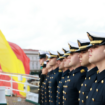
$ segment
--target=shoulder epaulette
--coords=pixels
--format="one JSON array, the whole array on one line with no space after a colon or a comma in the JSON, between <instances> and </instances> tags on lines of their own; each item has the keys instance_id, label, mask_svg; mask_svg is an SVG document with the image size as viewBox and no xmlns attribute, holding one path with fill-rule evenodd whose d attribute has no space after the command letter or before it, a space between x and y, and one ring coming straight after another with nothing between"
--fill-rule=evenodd
<instances>
[{"instance_id":1,"label":"shoulder epaulette","mask_svg":"<svg viewBox=\"0 0 105 105\"><path fill-rule=\"evenodd\" d=\"M97 75L99 72L99 70L97 70Z\"/></svg>"},{"instance_id":2,"label":"shoulder epaulette","mask_svg":"<svg viewBox=\"0 0 105 105\"><path fill-rule=\"evenodd\" d=\"M57 71L60 72L62 72L62 70Z\"/></svg>"},{"instance_id":3,"label":"shoulder epaulette","mask_svg":"<svg viewBox=\"0 0 105 105\"><path fill-rule=\"evenodd\" d=\"M83 69L80 70L81 74L82 73L86 71Z\"/></svg>"}]
</instances>

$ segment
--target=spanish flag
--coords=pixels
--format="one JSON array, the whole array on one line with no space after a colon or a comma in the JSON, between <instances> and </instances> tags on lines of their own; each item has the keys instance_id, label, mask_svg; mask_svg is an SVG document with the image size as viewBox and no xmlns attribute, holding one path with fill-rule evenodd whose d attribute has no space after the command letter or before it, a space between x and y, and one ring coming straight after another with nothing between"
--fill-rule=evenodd
<instances>
[{"instance_id":1,"label":"spanish flag","mask_svg":"<svg viewBox=\"0 0 105 105\"><path fill-rule=\"evenodd\" d=\"M30 62L28 57L27 57L22 49L17 45L13 43L9 42L8 43L2 32L0 30L0 62L1 68L3 72L13 73L20 74L29 74L30 72L29 66L29 62ZM19 83L15 83L15 82L13 84L13 89L21 90L21 92L17 91L14 90L13 92L18 95L20 95L24 97L26 96L26 93L24 92L25 90L25 88L24 84ZM0 86L10 86L10 83L2 82L0 80ZM0 78L1 78L5 80L9 80L12 79L8 76L2 76L4 75L0 76ZM14 76L12 77L13 81L14 81L18 82L19 82L18 77ZM21 82L24 83L26 82L26 78L23 78ZM28 91L30 90L28 86L26 88Z\"/></svg>"}]
</instances>

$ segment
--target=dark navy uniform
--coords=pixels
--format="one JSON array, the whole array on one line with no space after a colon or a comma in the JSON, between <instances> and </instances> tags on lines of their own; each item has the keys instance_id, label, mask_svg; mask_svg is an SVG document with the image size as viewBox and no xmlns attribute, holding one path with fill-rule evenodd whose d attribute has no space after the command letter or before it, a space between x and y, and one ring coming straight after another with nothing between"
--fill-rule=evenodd
<instances>
[{"instance_id":1,"label":"dark navy uniform","mask_svg":"<svg viewBox=\"0 0 105 105\"><path fill-rule=\"evenodd\" d=\"M41 105L44 105L44 90L45 84L46 83L42 82L41 91Z\"/></svg>"},{"instance_id":2,"label":"dark navy uniform","mask_svg":"<svg viewBox=\"0 0 105 105\"><path fill-rule=\"evenodd\" d=\"M87 101L86 99L86 105L105 105L105 70L103 71L102 72L97 74L96 81L95 81L90 89L90 91L87 97L86 96Z\"/></svg>"},{"instance_id":3,"label":"dark navy uniform","mask_svg":"<svg viewBox=\"0 0 105 105\"><path fill-rule=\"evenodd\" d=\"M41 88L42 84L42 81L43 83L46 77L46 75L42 74L41 73L40 80L40 85L38 91L39 89L39 102L41 105L41 96L42 98L41 94L41 90L42 86Z\"/></svg>"},{"instance_id":4,"label":"dark navy uniform","mask_svg":"<svg viewBox=\"0 0 105 105\"><path fill-rule=\"evenodd\" d=\"M60 79L61 81L62 72L63 71L59 70L59 68L55 68L57 69L53 70L54 73L49 82L49 88L48 86L49 90L49 99L50 105L56 105L56 99L57 91L57 87L59 83Z\"/></svg>"},{"instance_id":5,"label":"dark navy uniform","mask_svg":"<svg viewBox=\"0 0 105 105\"><path fill-rule=\"evenodd\" d=\"M62 105L63 97L62 99L63 93L63 86L66 80L67 80L67 76L69 75L70 70L65 71L63 74L62 72L62 77L60 81L59 82L58 86L57 87L57 97L56 95L57 99L57 104L55 105Z\"/></svg>"},{"instance_id":6,"label":"dark navy uniform","mask_svg":"<svg viewBox=\"0 0 105 105\"><path fill-rule=\"evenodd\" d=\"M73 72L72 77L71 75L70 80L69 78L63 87L64 89L63 97L63 101L64 105L79 105L78 98L79 98L79 94L78 91L79 91L81 87L81 82L82 84L86 76L87 68L81 66L81 67L76 68Z\"/></svg>"},{"instance_id":7,"label":"dark navy uniform","mask_svg":"<svg viewBox=\"0 0 105 105\"><path fill-rule=\"evenodd\" d=\"M81 88L79 92L79 97L78 102L79 100L79 105L86 105L86 97L88 94L92 85L96 78L97 74L97 69L98 71L97 67L94 67L94 68L87 72L85 80L81 85Z\"/></svg>"},{"instance_id":8,"label":"dark navy uniform","mask_svg":"<svg viewBox=\"0 0 105 105\"><path fill-rule=\"evenodd\" d=\"M47 76L47 77L44 82L45 82L44 91L44 104L42 105L49 105L49 94L48 89L50 77L53 73L53 71L50 71Z\"/></svg>"}]
</instances>

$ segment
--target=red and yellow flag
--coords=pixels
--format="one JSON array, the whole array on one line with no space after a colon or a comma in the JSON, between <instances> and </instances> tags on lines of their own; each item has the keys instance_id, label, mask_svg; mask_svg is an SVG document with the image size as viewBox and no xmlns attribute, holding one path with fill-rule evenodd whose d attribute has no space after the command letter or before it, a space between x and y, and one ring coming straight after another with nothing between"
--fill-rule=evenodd
<instances>
[{"instance_id":1,"label":"red and yellow flag","mask_svg":"<svg viewBox=\"0 0 105 105\"><path fill-rule=\"evenodd\" d=\"M2 32L0 30L0 64L3 72L15 73L18 74L29 74L30 72L29 66L29 62L30 62L28 57L26 56L24 52L20 47L15 44L10 42L8 43ZM18 89L19 90L24 91L24 84L16 83L14 83L13 86L14 89ZM24 92L18 92L14 91L17 95L21 95L25 97L26 95L26 93ZM0 85L5 86L7 85L8 86L11 84L9 83L0 82ZM1 76L0 78L3 78L7 80L10 80L10 77L6 76ZM18 77L14 76L13 75L13 80L19 82L18 79ZM26 78L23 78L22 82L24 83L26 82ZM29 87L27 87L27 88L29 92Z\"/></svg>"}]
</instances>

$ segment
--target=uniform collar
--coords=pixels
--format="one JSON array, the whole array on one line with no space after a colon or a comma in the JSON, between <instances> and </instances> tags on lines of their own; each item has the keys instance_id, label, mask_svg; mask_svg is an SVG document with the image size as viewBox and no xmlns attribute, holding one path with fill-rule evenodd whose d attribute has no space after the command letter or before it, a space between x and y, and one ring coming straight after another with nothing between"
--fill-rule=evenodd
<instances>
[{"instance_id":1,"label":"uniform collar","mask_svg":"<svg viewBox=\"0 0 105 105\"><path fill-rule=\"evenodd\" d=\"M51 71L47 74L49 75L53 73L53 71Z\"/></svg>"},{"instance_id":2,"label":"uniform collar","mask_svg":"<svg viewBox=\"0 0 105 105\"><path fill-rule=\"evenodd\" d=\"M53 73L57 73L59 69L59 67L57 67L54 71L53 69Z\"/></svg>"},{"instance_id":3,"label":"uniform collar","mask_svg":"<svg viewBox=\"0 0 105 105\"><path fill-rule=\"evenodd\" d=\"M86 69L88 68L81 66L79 67L74 70L73 71L74 75L75 74L81 71L82 70L84 70L86 73Z\"/></svg>"},{"instance_id":4,"label":"uniform collar","mask_svg":"<svg viewBox=\"0 0 105 105\"><path fill-rule=\"evenodd\" d=\"M69 75L69 69L67 70L63 73L62 74L63 77L67 75L68 73Z\"/></svg>"},{"instance_id":5,"label":"uniform collar","mask_svg":"<svg viewBox=\"0 0 105 105\"><path fill-rule=\"evenodd\" d=\"M96 67L92 68L89 72L88 71L86 76L87 78L96 73L97 73L98 68Z\"/></svg>"},{"instance_id":6,"label":"uniform collar","mask_svg":"<svg viewBox=\"0 0 105 105\"><path fill-rule=\"evenodd\" d=\"M97 82L99 82L103 79L105 78L105 70L101 71L103 72L97 74Z\"/></svg>"},{"instance_id":7,"label":"uniform collar","mask_svg":"<svg viewBox=\"0 0 105 105\"><path fill-rule=\"evenodd\" d=\"M70 71L69 75L73 75L72 74L74 70Z\"/></svg>"}]
</instances>

